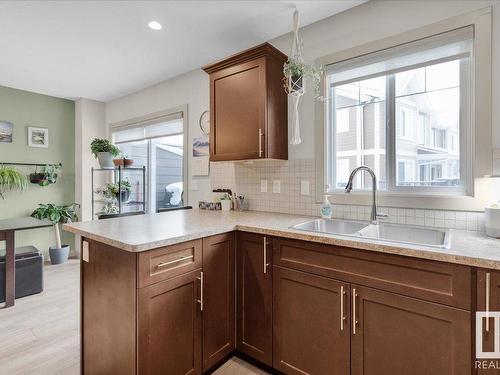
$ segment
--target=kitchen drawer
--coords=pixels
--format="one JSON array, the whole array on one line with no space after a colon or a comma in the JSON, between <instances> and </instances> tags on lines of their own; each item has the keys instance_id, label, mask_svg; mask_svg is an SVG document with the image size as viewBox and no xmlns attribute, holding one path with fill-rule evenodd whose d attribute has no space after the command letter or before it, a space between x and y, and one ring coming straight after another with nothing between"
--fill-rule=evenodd
<instances>
[{"instance_id":1,"label":"kitchen drawer","mask_svg":"<svg viewBox=\"0 0 500 375\"><path fill-rule=\"evenodd\" d=\"M139 288L189 272L202 267L202 240L199 239L143 252L139 254L138 264L139 270Z\"/></svg>"},{"instance_id":2,"label":"kitchen drawer","mask_svg":"<svg viewBox=\"0 0 500 375\"><path fill-rule=\"evenodd\" d=\"M274 264L283 267L300 270L349 282L393 292L408 296L469 310L471 307L472 271L470 267L452 264L381 253L280 238L275 238L273 244Z\"/></svg>"}]
</instances>

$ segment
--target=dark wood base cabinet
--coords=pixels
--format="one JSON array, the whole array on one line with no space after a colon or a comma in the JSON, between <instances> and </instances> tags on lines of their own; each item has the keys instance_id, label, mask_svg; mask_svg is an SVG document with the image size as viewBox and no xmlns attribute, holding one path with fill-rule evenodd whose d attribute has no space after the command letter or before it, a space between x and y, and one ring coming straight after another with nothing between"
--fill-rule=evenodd
<instances>
[{"instance_id":1,"label":"dark wood base cabinet","mask_svg":"<svg viewBox=\"0 0 500 375\"><path fill-rule=\"evenodd\" d=\"M208 373L234 353L240 353L285 375L487 375L500 373L499 368L477 369L475 358L475 311L500 311L500 272L400 256L370 252L243 232L223 234L139 253L132 253L90 240L82 239L89 245L89 259L81 264L82 310L82 374L189 375ZM495 320L491 317L488 324L483 318L483 351L494 351Z\"/></svg>"}]
</instances>

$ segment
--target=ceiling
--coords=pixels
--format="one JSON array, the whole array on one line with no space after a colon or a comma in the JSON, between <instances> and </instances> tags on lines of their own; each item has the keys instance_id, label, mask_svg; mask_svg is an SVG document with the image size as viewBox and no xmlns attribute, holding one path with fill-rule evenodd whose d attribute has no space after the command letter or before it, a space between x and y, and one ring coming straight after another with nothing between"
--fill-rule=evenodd
<instances>
[{"instance_id":1,"label":"ceiling","mask_svg":"<svg viewBox=\"0 0 500 375\"><path fill-rule=\"evenodd\" d=\"M116 98L178 75L242 50L289 32L292 26L292 14L295 6L300 10L301 26L309 24L362 3L367 0L293 1L224 1L0 1L0 85L72 99L83 97L107 102ZM161 31L152 31L146 24L154 19L164 25Z\"/></svg>"}]
</instances>

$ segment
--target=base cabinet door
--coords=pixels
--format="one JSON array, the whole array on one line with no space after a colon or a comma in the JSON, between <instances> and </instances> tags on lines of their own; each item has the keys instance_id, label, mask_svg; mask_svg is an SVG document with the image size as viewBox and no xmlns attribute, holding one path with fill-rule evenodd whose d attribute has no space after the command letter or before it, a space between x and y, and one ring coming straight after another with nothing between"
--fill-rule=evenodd
<instances>
[{"instance_id":1,"label":"base cabinet door","mask_svg":"<svg viewBox=\"0 0 500 375\"><path fill-rule=\"evenodd\" d=\"M491 312L500 312L500 272L489 270L478 270L477 277L477 310L484 313ZM480 321L481 329L482 341L475 344L482 353L495 352L495 337L498 337L498 333L495 332L495 320L491 316L488 320L484 317ZM496 375L500 374L500 360L497 358L477 358L482 355L476 351L475 355L477 359L475 365L478 375ZM498 355L493 356L498 357Z\"/></svg>"},{"instance_id":2,"label":"base cabinet door","mask_svg":"<svg viewBox=\"0 0 500 375\"><path fill-rule=\"evenodd\" d=\"M265 236L247 233L238 233L237 252L237 349L261 362L271 366L272 362L272 268L270 263L272 258L271 250L271 239Z\"/></svg>"},{"instance_id":3,"label":"base cabinet door","mask_svg":"<svg viewBox=\"0 0 500 375\"><path fill-rule=\"evenodd\" d=\"M351 288L352 319L351 336L351 375L382 375L393 374L416 375L471 375L471 312L364 287L357 286L353 284Z\"/></svg>"},{"instance_id":4,"label":"base cabinet door","mask_svg":"<svg viewBox=\"0 0 500 375\"><path fill-rule=\"evenodd\" d=\"M305 374L324 375L350 375L350 326L349 285L335 280L275 266L273 271L274 285L274 368L286 374L301 375Z\"/></svg>"},{"instance_id":5,"label":"base cabinet door","mask_svg":"<svg viewBox=\"0 0 500 375\"><path fill-rule=\"evenodd\" d=\"M202 373L202 314L199 301L201 297L201 269L140 289L138 299L138 359L139 375L194 375Z\"/></svg>"},{"instance_id":6,"label":"base cabinet door","mask_svg":"<svg viewBox=\"0 0 500 375\"><path fill-rule=\"evenodd\" d=\"M204 372L216 365L235 349L235 241L234 232L203 238L203 365Z\"/></svg>"}]
</instances>

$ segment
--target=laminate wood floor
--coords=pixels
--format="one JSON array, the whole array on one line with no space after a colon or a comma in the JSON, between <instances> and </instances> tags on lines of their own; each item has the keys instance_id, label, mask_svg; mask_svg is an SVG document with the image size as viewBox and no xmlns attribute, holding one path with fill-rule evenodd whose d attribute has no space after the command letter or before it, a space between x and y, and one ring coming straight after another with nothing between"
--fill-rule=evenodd
<instances>
[{"instance_id":1,"label":"laminate wood floor","mask_svg":"<svg viewBox=\"0 0 500 375\"><path fill-rule=\"evenodd\" d=\"M17 299L14 307L6 309L0 308L0 375L79 375L80 357L79 316L79 260L71 260L67 263L62 265L46 265L44 271L44 292L40 294ZM236 357L224 363L214 374L219 375L263 375L268 374Z\"/></svg>"}]
</instances>

